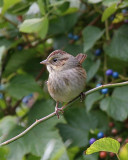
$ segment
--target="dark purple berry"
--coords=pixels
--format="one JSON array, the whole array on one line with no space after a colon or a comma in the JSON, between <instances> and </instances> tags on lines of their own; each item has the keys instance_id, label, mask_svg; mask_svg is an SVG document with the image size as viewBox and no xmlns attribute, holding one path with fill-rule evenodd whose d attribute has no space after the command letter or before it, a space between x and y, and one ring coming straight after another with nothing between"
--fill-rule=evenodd
<instances>
[{"instance_id":1,"label":"dark purple berry","mask_svg":"<svg viewBox=\"0 0 128 160\"><path fill-rule=\"evenodd\" d=\"M101 89L101 93L103 94L107 94L108 92L108 88L103 88L105 89Z\"/></svg>"},{"instance_id":2,"label":"dark purple berry","mask_svg":"<svg viewBox=\"0 0 128 160\"><path fill-rule=\"evenodd\" d=\"M106 72L106 75L109 76L113 74L113 70L112 69L108 69Z\"/></svg>"},{"instance_id":3,"label":"dark purple berry","mask_svg":"<svg viewBox=\"0 0 128 160\"><path fill-rule=\"evenodd\" d=\"M89 141L89 143L90 145L94 143L96 140L95 138L91 138Z\"/></svg>"},{"instance_id":4,"label":"dark purple berry","mask_svg":"<svg viewBox=\"0 0 128 160\"><path fill-rule=\"evenodd\" d=\"M101 55L102 51L101 49L96 49L95 52L96 57L97 56Z\"/></svg>"},{"instance_id":5,"label":"dark purple berry","mask_svg":"<svg viewBox=\"0 0 128 160\"><path fill-rule=\"evenodd\" d=\"M119 77L119 73L117 72L113 72L112 77L116 79L117 78Z\"/></svg>"},{"instance_id":6,"label":"dark purple berry","mask_svg":"<svg viewBox=\"0 0 128 160\"><path fill-rule=\"evenodd\" d=\"M97 135L98 140L99 139L104 137L104 133L103 132L99 132Z\"/></svg>"}]
</instances>

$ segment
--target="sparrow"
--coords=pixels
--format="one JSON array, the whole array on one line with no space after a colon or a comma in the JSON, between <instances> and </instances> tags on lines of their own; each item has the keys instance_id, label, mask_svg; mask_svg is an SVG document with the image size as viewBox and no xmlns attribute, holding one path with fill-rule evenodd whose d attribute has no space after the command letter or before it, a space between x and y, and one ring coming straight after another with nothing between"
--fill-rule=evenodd
<instances>
[{"instance_id":1,"label":"sparrow","mask_svg":"<svg viewBox=\"0 0 128 160\"><path fill-rule=\"evenodd\" d=\"M41 61L40 64L42 64L46 65L49 75L47 83L48 91L50 95L56 102L55 110L56 114L58 117L59 119L59 111L62 111L62 109L58 108L59 102L63 103L64 102L69 102L82 93L85 88L86 84L86 72L84 68L83 69L82 64L88 55L80 53L76 56L74 56L64 51L60 50L55 50L48 56L46 60Z\"/></svg>"}]
</instances>

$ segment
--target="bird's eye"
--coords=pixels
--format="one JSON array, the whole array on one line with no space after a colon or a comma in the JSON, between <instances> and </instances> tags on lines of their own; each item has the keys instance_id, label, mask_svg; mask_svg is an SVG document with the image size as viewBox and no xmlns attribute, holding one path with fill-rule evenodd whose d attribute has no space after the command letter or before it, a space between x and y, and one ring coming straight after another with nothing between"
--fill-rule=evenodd
<instances>
[{"instance_id":1,"label":"bird's eye","mask_svg":"<svg viewBox=\"0 0 128 160\"><path fill-rule=\"evenodd\" d=\"M54 57L53 62L56 62L57 60L57 58L55 58Z\"/></svg>"}]
</instances>

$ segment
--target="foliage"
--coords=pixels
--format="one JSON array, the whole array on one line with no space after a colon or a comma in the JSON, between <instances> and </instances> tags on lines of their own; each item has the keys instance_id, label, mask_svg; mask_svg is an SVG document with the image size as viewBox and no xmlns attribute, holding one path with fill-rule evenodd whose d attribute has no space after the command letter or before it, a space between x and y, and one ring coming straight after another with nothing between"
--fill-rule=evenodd
<instances>
[{"instance_id":1,"label":"foliage","mask_svg":"<svg viewBox=\"0 0 128 160\"><path fill-rule=\"evenodd\" d=\"M120 144L117 140L110 138L102 138L102 139L95 141L85 152L85 154L89 155L90 154L101 151L105 151L113 153L115 153L117 156L118 159L120 157L121 160L126 160L128 156L128 143L123 146L120 151L119 153L120 145Z\"/></svg>"},{"instance_id":2,"label":"foliage","mask_svg":"<svg viewBox=\"0 0 128 160\"><path fill-rule=\"evenodd\" d=\"M87 58L83 65L87 72L86 90L92 89L97 85L127 81L128 79L128 8L128 4L127 0L122 1L120 0L53 0L1 0L0 3L0 143L20 133L38 119L43 117L54 111L55 102L48 94L45 81L48 79L48 73L45 68L39 63L48 56L53 50L60 49L64 50L75 56L79 53L87 53ZM10 144L0 148L0 159L3 160L58 160L99 160L99 154L85 155L83 153L87 148L89 144L89 139L94 137L96 140L98 132L103 132L107 137L111 137L120 141L121 145L119 156L121 160L125 160L128 154L128 145L121 146L128 141L127 137L128 127L128 87L124 86L111 89L98 91L87 96L81 104L78 100L68 107L63 116L58 120L56 116L38 125L21 138ZM108 138L109 142L102 142L102 138L90 146L91 151L87 153L92 153L92 147L94 146L96 152L102 150L117 153L118 148L115 152L115 147L108 150L109 144L113 142L119 148L119 143L115 140ZM98 149L99 142L105 143ZM106 74L108 70L111 69L111 74ZM106 159L110 159L111 155L107 155ZM116 71L116 76L113 75Z\"/></svg>"}]
</instances>

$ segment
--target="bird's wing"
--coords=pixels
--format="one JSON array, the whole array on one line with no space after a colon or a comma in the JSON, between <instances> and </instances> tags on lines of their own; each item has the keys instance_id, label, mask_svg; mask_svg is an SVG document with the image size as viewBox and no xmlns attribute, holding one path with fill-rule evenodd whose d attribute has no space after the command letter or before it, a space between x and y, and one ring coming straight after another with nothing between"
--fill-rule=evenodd
<instances>
[{"instance_id":1,"label":"bird's wing","mask_svg":"<svg viewBox=\"0 0 128 160\"><path fill-rule=\"evenodd\" d=\"M80 64L82 64L86 58L88 56L85 54L79 53L76 57L76 58Z\"/></svg>"}]
</instances>

